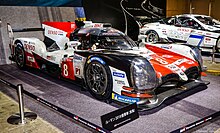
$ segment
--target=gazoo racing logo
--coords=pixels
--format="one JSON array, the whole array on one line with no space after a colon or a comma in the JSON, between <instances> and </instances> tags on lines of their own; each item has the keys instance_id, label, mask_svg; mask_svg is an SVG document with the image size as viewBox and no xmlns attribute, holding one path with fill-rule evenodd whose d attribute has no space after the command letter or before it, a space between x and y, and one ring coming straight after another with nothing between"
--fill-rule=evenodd
<instances>
[{"instance_id":1,"label":"gazoo racing logo","mask_svg":"<svg viewBox=\"0 0 220 133\"><path fill-rule=\"evenodd\" d=\"M117 72L113 72L113 76L123 78L125 78L125 74Z\"/></svg>"}]
</instances>

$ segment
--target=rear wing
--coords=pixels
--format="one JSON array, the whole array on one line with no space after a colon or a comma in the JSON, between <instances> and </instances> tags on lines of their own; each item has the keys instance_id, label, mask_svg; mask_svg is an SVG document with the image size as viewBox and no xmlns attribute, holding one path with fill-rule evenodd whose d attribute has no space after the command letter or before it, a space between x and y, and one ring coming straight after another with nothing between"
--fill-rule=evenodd
<instances>
[{"instance_id":1,"label":"rear wing","mask_svg":"<svg viewBox=\"0 0 220 133\"><path fill-rule=\"evenodd\" d=\"M99 28L97 27L111 27L113 26L109 23L94 23L91 21L83 21L84 25L85 26L81 26L84 28L93 27Z\"/></svg>"},{"instance_id":2,"label":"rear wing","mask_svg":"<svg viewBox=\"0 0 220 133\"><path fill-rule=\"evenodd\" d=\"M44 31L44 29L42 28L26 28L16 29L12 29L11 25L8 23L7 24L7 31L10 41L13 41L14 37L14 32L27 32L40 31Z\"/></svg>"}]
</instances>

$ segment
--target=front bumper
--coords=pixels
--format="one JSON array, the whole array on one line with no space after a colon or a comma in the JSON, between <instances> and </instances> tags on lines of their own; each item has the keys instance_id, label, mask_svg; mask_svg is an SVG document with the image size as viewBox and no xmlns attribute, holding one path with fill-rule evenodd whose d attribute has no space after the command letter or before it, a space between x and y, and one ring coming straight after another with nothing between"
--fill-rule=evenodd
<instances>
[{"instance_id":1,"label":"front bumper","mask_svg":"<svg viewBox=\"0 0 220 133\"><path fill-rule=\"evenodd\" d=\"M179 87L173 88L167 88L169 89L161 93L157 94L156 94L151 98L145 98L141 99L137 102L138 108L138 109L142 111L151 109L159 106L167 99L173 96L179 95L180 94L186 91L195 89L200 87L207 88L207 85L211 82L198 80L195 80L188 82L183 85Z\"/></svg>"}]
</instances>

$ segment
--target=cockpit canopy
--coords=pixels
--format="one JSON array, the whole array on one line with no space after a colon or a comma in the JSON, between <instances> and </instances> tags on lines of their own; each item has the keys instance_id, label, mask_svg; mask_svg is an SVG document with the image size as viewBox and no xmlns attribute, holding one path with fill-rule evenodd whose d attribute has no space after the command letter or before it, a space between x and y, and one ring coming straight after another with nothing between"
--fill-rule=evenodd
<instances>
[{"instance_id":1,"label":"cockpit canopy","mask_svg":"<svg viewBox=\"0 0 220 133\"><path fill-rule=\"evenodd\" d=\"M91 48L94 44L96 45L96 49L105 49L118 50L122 50L120 49L126 50L131 49L136 46L136 43L126 35L122 32L113 28L100 27L98 28L82 28L75 32L71 34L70 39L70 40L79 41L80 41L82 46L78 49L87 49Z\"/></svg>"}]
</instances>

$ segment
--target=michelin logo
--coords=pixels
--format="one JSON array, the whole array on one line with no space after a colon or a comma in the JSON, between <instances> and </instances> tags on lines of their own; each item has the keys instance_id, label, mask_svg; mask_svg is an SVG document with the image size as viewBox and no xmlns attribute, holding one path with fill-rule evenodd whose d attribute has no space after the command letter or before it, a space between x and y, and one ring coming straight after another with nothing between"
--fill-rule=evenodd
<instances>
[{"instance_id":1,"label":"michelin logo","mask_svg":"<svg viewBox=\"0 0 220 133\"><path fill-rule=\"evenodd\" d=\"M122 102L127 103L135 103L139 101L141 99L137 98L131 98L126 96L122 96L117 94L112 93L112 99Z\"/></svg>"},{"instance_id":2,"label":"michelin logo","mask_svg":"<svg viewBox=\"0 0 220 133\"><path fill-rule=\"evenodd\" d=\"M104 65L105 63L101 58L97 57L92 57L88 63L90 63L92 61L97 61Z\"/></svg>"},{"instance_id":3,"label":"michelin logo","mask_svg":"<svg viewBox=\"0 0 220 133\"><path fill-rule=\"evenodd\" d=\"M125 74L117 72L113 72L113 76L123 78L125 78Z\"/></svg>"}]
</instances>

